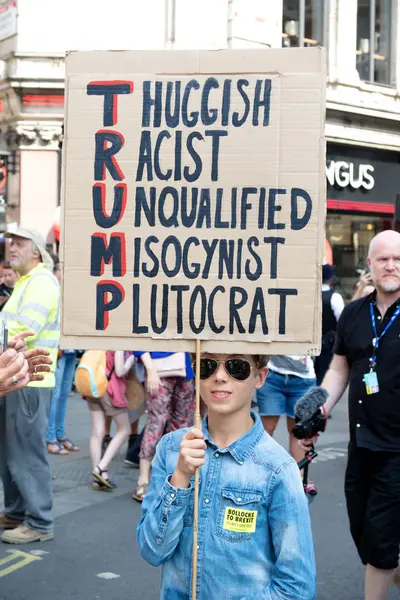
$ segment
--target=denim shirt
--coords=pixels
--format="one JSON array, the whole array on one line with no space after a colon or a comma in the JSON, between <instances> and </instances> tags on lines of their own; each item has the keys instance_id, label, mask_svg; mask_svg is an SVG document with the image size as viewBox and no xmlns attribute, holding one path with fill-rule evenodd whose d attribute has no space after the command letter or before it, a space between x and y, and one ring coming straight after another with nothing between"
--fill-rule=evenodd
<instances>
[{"instance_id":1,"label":"denim shirt","mask_svg":"<svg viewBox=\"0 0 400 600\"><path fill-rule=\"evenodd\" d=\"M245 435L226 448L219 448L212 442L205 419L202 424L207 446L204 466L200 470L197 587L196 600L311 600L315 598L315 563L311 528L308 507L297 465L284 449L265 433L259 416L253 413L254 425ZM177 463L181 440L188 429L182 429L164 436L159 444L152 466L151 482L142 506L142 516L137 529L137 538L142 557L153 566L163 565L160 600L191 600L191 572L193 529L194 477L188 489L175 488L169 482Z\"/></svg>"}]
</instances>

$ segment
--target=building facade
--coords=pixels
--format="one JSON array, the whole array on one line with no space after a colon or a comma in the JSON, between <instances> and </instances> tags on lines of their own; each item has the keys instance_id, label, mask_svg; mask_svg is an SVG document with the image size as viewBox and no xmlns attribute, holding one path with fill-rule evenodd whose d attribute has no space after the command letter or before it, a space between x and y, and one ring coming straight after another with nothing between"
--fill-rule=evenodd
<instances>
[{"instance_id":1,"label":"building facade","mask_svg":"<svg viewBox=\"0 0 400 600\"><path fill-rule=\"evenodd\" d=\"M60 171L62 149L64 96L64 55L70 49L116 49L262 48L324 45L327 50L327 74L328 82L326 116L327 155L327 241L328 255L332 254L340 289L349 298L357 275L364 268L368 244L374 233L393 226L397 196L400 188L400 0L201 0L114 0L111 6L107 0L0 0L0 230L15 222L41 230L50 244L54 243L56 212L60 199Z\"/></svg>"}]
</instances>

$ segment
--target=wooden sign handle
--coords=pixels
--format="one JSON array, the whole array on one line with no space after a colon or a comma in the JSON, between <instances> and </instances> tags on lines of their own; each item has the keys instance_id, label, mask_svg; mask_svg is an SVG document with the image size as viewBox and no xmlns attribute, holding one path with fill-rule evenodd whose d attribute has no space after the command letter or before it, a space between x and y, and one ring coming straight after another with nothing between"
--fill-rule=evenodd
<instances>
[{"instance_id":1,"label":"wooden sign handle","mask_svg":"<svg viewBox=\"0 0 400 600\"><path fill-rule=\"evenodd\" d=\"M195 472L194 506L193 546L192 559L192 600L196 600L197 574L198 535L198 511L199 489L199 469L197 468ZM196 394L195 417L195 428L201 428L200 399L200 349L201 345L200 340L196 340L196 371L195 376Z\"/></svg>"}]
</instances>

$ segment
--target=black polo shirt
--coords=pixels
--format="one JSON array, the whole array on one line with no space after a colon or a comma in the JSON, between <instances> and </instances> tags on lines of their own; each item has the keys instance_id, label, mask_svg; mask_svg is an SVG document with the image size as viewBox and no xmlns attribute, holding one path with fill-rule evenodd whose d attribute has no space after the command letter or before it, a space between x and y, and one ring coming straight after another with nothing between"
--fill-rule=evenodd
<instances>
[{"instance_id":1,"label":"black polo shirt","mask_svg":"<svg viewBox=\"0 0 400 600\"><path fill-rule=\"evenodd\" d=\"M350 368L349 397L350 438L359 446L375 451L400 452L400 314L396 319L381 340L377 352L376 369L379 385L379 393L367 395L363 376L370 371L369 360L373 353L372 341L374 337L369 305L373 302L378 337L386 326L400 303L400 299L393 304L382 318L376 305L375 293L350 303L344 309L339 319L334 350L335 354L346 356Z\"/></svg>"}]
</instances>

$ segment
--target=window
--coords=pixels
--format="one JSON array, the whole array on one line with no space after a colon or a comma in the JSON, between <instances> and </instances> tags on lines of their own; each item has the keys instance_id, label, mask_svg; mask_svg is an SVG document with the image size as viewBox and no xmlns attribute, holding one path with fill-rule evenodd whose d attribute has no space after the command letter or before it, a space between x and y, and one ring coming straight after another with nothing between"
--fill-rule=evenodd
<instances>
[{"instance_id":1,"label":"window","mask_svg":"<svg viewBox=\"0 0 400 600\"><path fill-rule=\"evenodd\" d=\"M325 44L325 33L327 29L325 21L329 12L329 4L328 0L283 0L282 47L289 47L303 46L312 47Z\"/></svg>"},{"instance_id":2,"label":"window","mask_svg":"<svg viewBox=\"0 0 400 600\"><path fill-rule=\"evenodd\" d=\"M357 27L357 69L362 80L385 85L392 85L391 52L391 31L392 9L392 0L358 0Z\"/></svg>"}]
</instances>

